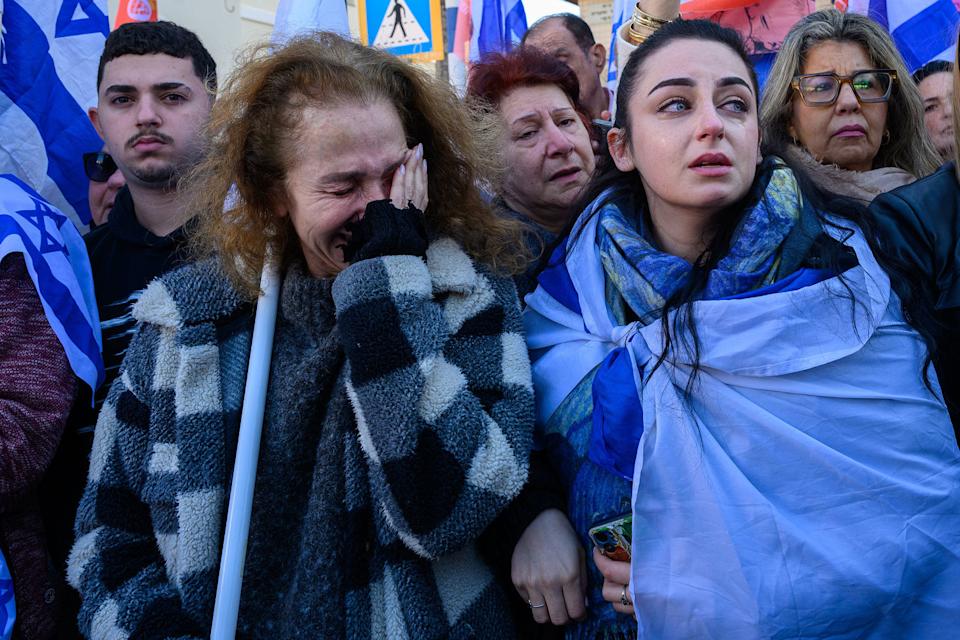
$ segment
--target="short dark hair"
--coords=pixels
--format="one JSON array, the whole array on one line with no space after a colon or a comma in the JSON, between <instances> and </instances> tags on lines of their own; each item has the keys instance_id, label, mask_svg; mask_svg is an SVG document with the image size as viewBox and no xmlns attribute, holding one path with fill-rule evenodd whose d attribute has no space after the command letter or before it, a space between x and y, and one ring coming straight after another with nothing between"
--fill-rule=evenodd
<instances>
[{"instance_id":1,"label":"short dark hair","mask_svg":"<svg viewBox=\"0 0 960 640\"><path fill-rule=\"evenodd\" d=\"M914 83L918 85L926 78L937 73L951 73L953 69L953 65L951 62L942 60L934 60L927 63L915 71L912 76Z\"/></svg>"},{"instance_id":2,"label":"short dark hair","mask_svg":"<svg viewBox=\"0 0 960 640\"><path fill-rule=\"evenodd\" d=\"M193 32L169 21L133 22L122 25L110 33L106 40L103 52L100 59L97 77L97 88L101 84L105 65L112 60L125 55L140 55L163 54L182 59L191 58L195 74L211 91L215 91L217 85L216 64L211 55Z\"/></svg>"},{"instance_id":3,"label":"short dark hair","mask_svg":"<svg viewBox=\"0 0 960 640\"><path fill-rule=\"evenodd\" d=\"M521 40L521 46L526 44L528 37L549 21L554 20L560 20L568 32L570 32L578 46L585 52L596 43L594 36L590 27L583 19L573 14L567 13L559 13L546 16L538 20L526 31Z\"/></svg>"}]
</instances>

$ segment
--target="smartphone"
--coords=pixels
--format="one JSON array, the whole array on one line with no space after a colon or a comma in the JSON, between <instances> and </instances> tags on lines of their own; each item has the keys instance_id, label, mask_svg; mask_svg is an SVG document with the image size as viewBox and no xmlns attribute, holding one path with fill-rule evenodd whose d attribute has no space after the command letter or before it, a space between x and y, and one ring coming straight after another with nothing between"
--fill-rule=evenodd
<instances>
[{"instance_id":1,"label":"smartphone","mask_svg":"<svg viewBox=\"0 0 960 640\"><path fill-rule=\"evenodd\" d=\"M617 561L630 561L631 557L632 525L632 514L624 514L595 525L588 530L588 535L594 544L604 556Z\"/></svg>"}]
</instances>

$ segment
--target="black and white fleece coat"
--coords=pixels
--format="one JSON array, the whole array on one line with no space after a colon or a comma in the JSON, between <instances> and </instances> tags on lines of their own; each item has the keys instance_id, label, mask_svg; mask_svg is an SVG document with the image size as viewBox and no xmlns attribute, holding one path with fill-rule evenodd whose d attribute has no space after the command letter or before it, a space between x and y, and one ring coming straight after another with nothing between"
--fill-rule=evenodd
<instances>
[{"instance_id":1,"label":"black and white fleece coat","mask_svg":"<svg viewBox=\"0 0 960 640\"><path fill-rule=\"evenodd\" d=\"M287 619L303 620L296 628L266 628L241 610L241 630L252 636L355 638L501 638L512 634L504 597L475 549L475 540L519 492L526 478L533 420L531 375L514 285L474 262L456 243L443 237L430 243L426 257L392 256L360 261L341 272L331 284L336 336L342 356L331 374L342 389L343 432L333 438L342 477L332 484L345 488L338 522L300 533L301 522L277 523L277 529L315 541L321 552L337 548L305 575L275 575L264 584L244 584L244 590L286 592ZM168 274L151 283L134 310L140 325L98 420L87 485L76 523L77 541L69 559L68 579L83 597L79 628L90 638L208 638L216 587L232 461L252 327L250 309L208 260ZM307 607L296 595L318 584L328 592ZM245 576L264 558L248 555Z\"/></svg>"}]
</instances>

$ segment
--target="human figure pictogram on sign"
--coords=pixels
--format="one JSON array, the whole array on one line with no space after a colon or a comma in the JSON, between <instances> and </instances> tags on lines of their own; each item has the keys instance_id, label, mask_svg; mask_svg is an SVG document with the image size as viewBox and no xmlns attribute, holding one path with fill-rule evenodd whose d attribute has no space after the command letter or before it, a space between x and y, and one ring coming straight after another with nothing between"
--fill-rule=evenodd
<instances>
[{"instance_id":1,"label":"human figure pictogram on sign","mask_svg":"<svg viewBox=\"0 0 960 640\"><path fill-rule=\"evenodd\" d=\"M402 23L402 18L405 10L398 0L394 0L394 6L388 16L392 14L396 17L390 37L394 37L397 27L399 27L404 37L407 35Z\"/></svg>"},{"instance_id":2,"label":"human figure pictogram on sign","mask_svg":"<svg viewBox=\"0 0 960 640\"><path fill-rule=\"evenodd\" d=\"M429 43L430 39L426 34L417 16L411 8L407 0L389 0L383 10L383 16L373 42L373 47L388 48ZM424 16L424 20L428 20L428 16Z\"/></svg>"}]
</instances>

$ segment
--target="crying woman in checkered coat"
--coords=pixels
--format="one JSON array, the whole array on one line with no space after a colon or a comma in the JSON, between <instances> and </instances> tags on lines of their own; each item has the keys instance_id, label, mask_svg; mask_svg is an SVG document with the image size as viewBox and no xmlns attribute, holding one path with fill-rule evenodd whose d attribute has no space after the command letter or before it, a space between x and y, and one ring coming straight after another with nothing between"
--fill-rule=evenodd
<instances>
[{"instance_id":1,"label":"crying woman in checkered coat","mask_svg":"<svg viewBox=\"0 0 960 640\"><path fill-rule=\"evenodd\" d=\"M480 543L525 483L533 419L531 380L516 292L509 275L525 267L516 223L494 217L475 186L490 177L483 116L469 114L449 88L396 58L328 34L315 34L279 49L254 51L213 105L207 159L193 177L195 263L154 280L134 309L140 325L98 421L88 482L76 525L78 537L69 562L69 579L83 597L79 628L92 638L203 638L210 634L255 313L264 263L278 266L280 286L237 627L237 638L509 638L513 635L506 601Z\"/></svg>"}]
</instances>

